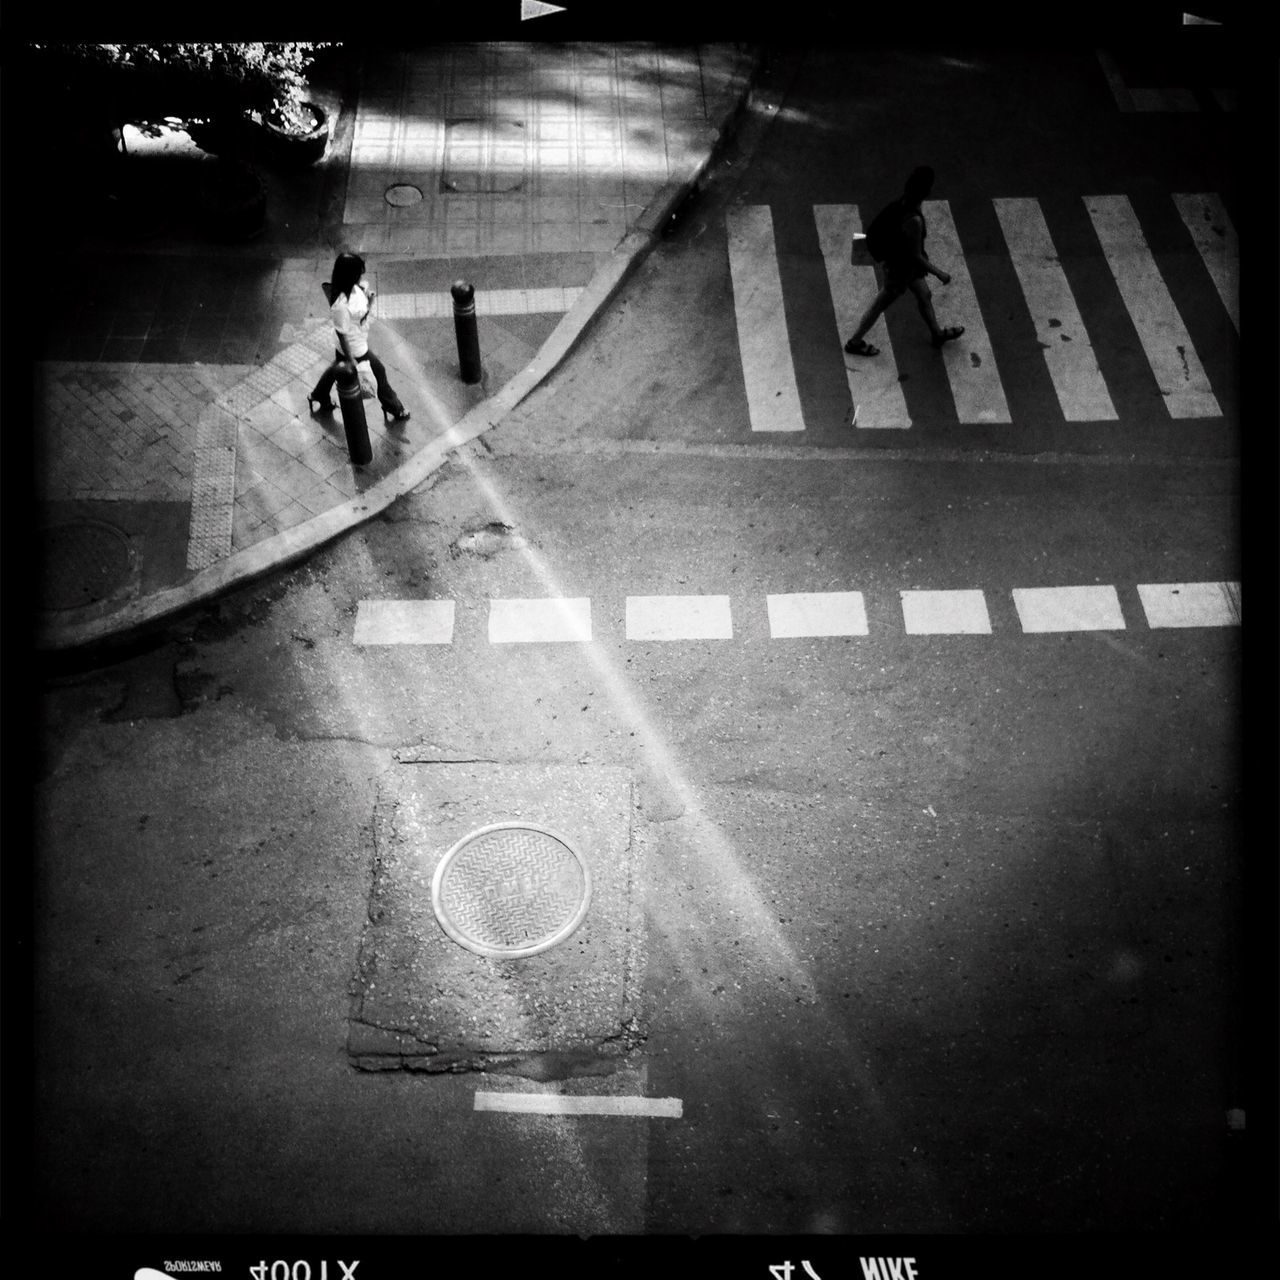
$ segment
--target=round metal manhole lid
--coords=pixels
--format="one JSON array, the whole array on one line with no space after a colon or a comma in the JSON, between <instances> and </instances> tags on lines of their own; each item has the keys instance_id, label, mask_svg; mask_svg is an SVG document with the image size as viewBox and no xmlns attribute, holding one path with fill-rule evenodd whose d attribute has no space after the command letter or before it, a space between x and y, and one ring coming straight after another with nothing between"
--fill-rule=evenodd
<instances>
[{"instance_id":1,"label":"round metal manhole lid","mask_svg":"<svg viewBox=\"0 0 1280 1280\"><path fill-rule=\"evenodd\" d=\"M445 854L435 872L432 884L432 904L439 922L449 936L465 948L485 956L516 958L543 952L568 937L582 922L590 901L591 886L589 870L581 855L565 837L543 827L521 823L498 823L480 829L463 838Z\"/></svg>"},{"instance_id":2,"label":"round metal manhole lid","mask_svg":"<svg viewBox=\"0 0 1280 1280\"><path fill-rule=\"evenodd\" d=\"M395 207L405 207L414 205L423 201L423 192L415 185L403 183L390 185L383 194L387 203Z\"/></svg>"},{"instance_id":3,"label":"round metal manhole lid","mask_svg":"<svg viewBox=\"0 0 1280 1280\"><path fill-rule=\"evenodd\" d=\"M97 520L77 520L44 530L44 561L41 585L41 601L44 609L57 611L81 608L108 598L129 581L134 564L134 551L127 534L111 525Z\"/></svg>"}]
</instances>

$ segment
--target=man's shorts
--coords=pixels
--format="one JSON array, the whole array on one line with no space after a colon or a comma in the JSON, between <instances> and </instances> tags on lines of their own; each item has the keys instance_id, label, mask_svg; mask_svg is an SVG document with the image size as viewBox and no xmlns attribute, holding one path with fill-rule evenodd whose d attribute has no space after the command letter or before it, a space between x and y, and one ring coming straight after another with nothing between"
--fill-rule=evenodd
<instances>
[{"instance_id":1,"label":"man's shorts","mask_svg":"<svg viewBox=\"0 0 1280 1280\"><path fill-rule=\"evenodd\" d=\"M914 264L900 264L888 262L885 265L885 287L896 296L907 291L914 281L924 278L928 273Z\"/></svg>"}]
</instances>

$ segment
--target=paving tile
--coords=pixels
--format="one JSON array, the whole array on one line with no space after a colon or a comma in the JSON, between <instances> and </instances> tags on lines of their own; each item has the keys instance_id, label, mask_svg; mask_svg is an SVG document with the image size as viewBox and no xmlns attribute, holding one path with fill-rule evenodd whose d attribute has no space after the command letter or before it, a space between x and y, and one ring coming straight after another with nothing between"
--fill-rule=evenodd
<instances>
[{"instance_id":1,"label":"paving tile","mask_svg":"<svg viewBox=\"0 0 1280 1280\"><path fill-rule=\"evenodd\" d=\"M268 523L281 533L313 519L315 514L300 503L295 501L273 515Z\"/></svg>"}]
</instances>

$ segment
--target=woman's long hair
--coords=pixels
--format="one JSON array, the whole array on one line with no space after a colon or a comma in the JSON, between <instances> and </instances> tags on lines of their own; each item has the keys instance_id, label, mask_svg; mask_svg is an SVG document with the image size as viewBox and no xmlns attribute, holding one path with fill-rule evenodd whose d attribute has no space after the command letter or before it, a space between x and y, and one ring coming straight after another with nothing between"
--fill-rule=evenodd
<instances>
[{"instance_id":1,"label":"woman's long hair","mask_svg":"<svg viewBox=\"0 0 1280 1280\"><path fill-rule=\"evenodd\" d=\"M335 260L331 280L332 295L336 297L339 293L349 298L352 288L359 283L366 270L365 261L355 253L343 251Z\"/></svg>"}]
</instances>

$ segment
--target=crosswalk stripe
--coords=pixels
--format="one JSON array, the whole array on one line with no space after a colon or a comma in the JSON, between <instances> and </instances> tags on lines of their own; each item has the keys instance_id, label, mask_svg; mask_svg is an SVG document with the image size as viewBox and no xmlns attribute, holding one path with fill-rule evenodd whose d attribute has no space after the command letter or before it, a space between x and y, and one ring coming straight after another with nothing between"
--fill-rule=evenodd
<instances>
[{"instance_id":1,"label":"crosswalk stripe","mask_svg":"<svg viewBox=\"0 0 1280 1280\"><path fill-rule=\"evenodd\" d=\"M961 589L957 590L904 590L899 592L905 628L906 634L991 634L991 625L984 594L980 589Z\"/></svg>"},{"instance_id":2,"label":"crosswalk stripe","mask_svg":"<svg viewBox=\"0 0 1280 1280\"><path fill-rule=\"evenodd\" d=\"M1235 327L1239 333L1239 246L1235 229L1219 196L1212 193L1196 194L1174 194L1173 199Z\"/></svg>"},{"instance_id":3,"label":"crosswalk stripe","mask_svg":"<svg viewBox=\"0 0 1280 1280\"><path fill-rule=\"evenodd\" d=\"M453 637L455 606L453 600L361 600L358 605L353 642L365 646L400 644L411 645L434 644L451 644Z\"/></svg>"},{"instance_id":4,"label":"crosswalk stripe","mask_svg":"<svg viewBox=\"0 0 1280 1280\"><path fill-rule=\"evenodd\" d=\"M994 206L1041 345L1049 374L1065 417L1069 421L1093 421L1118 418L1096 359L1091 343L1038 201L1028 198L995 199Z\"/></svg>"},{"instance_id":5,"label":"crosswalk stripe","mask_svg":"<svg viewBox=\"0 0 1280 1280\"><path fill-rule=\"evenodd\" d=\"M948 286L932 285L940 323L944 328L956 324L965 326L965 333L959 341L947 344L942 351L960 423L1011 422L1010 415L991 345L948 202L932 200L925 201L923 207L928 235L925 246L930 259L952 276Z\"/></svg>"},{"instance_id":6,"label":"crosswalk stripe","mask_svg":"<svg viewBox=\"0 0 1280 1280\"><path fill-rule=\"evenodd\" d=\"M1106 50L1098 49L1095 53L1104 76L1120 110L1126 112L1134 111L1135 107L1131 93L1113 57Z\"/></svg>"},{"instance_id":7,"label":"crosswalk stripe","mask_svg":"<svg viewBox=\"0 0 1280 1280\"><path fill-rule=\"evenodd\" d=\"M823 592L770 594L766 598L771 638L794 638L869 634L862 592Z\"/></svg>"},{"instance_id":8,"label":"crosswalk stripe","mask_svg":"<svg viewBox=\"0 0 1280 1280\"><path fill-rule=\"evenodd\" d=\"M1167 584L1139 584L1137 588L1149 626L1153 628L1178 628L1241 625L1240 584L1232 582L1199 582Z\"/></svg>"},{"instance_id":9,"label":"crosswalk stripe","mask_svg":"<svg viewBox=\"0 0 1280 1280\"><path fill-rule=\"evenodd\" d=\"M1023 630L1028 633L1099 630L1124 630L1125 625L1115 588L1111 586L1078 586L1046 588L1014 589L1012 594Z\"/></svg>"},{"instance_id":10,"label":"crosswalk stripe","mask_svg":"<svg viewBox=\"0 0 1280 1280\"><path fill-rule=\"evenodd\" d=\"M735 314L751 430L761 432L792 432L804 429L785 316L771 211L767 204L732 207L727 212L728 253Z\"/></svg>"},{"instance_id":11,"label":"crosswalk stripe","mask_svg":"<svg viewBox=\"0 0 1280 1280\"><path fill-rule=\"evenodd\" d=\"M1085 197L1085 204L1122 298L1131 317L1171 417L1178 418L1221 416L1221 411L1193 345L1149 247L1128 198L1122 195Z\"/></svg>"},{"instance_id":12,"label":"crosswalk stripe","mask_svg":"<svg viewBox=\"0 0 1280 1280\"><path fill-rule=\"evenodd\" d=\"M626 597L626 637L635 640L673 640L732 639L732 627L730 599L727 595Z\"/></svg>"},{"instance_id":13,"label":"crosswalk stripe","mask_svg":"<svg viewBox=\"0 0 1280 1280\"><path fill-rule=\"evenodd\" d=\"M588 642L592 639L590 600L585 598L568 598L553 597L537 599L491 599L488 634L491 643Z\"/></svg>"},{"instance_id":14,"label":"crosswalk stripe","mask_svg":"<svg viewBox=\"0 0 1280 1280\"><path fill-rule=\"evenodd\" d=\"M837 323L837 340L842 345L879 289L874 266L850 264L852 235L863 230L858 207L852 204L815 204L814 215ZM852 404L857 406L856 426L861 429L907 428L911 426L885 319L881 315L869 331L866 339L881 350L880 356L869 359L845 355L846 373Z\"/></svg>"}]
</instances>

